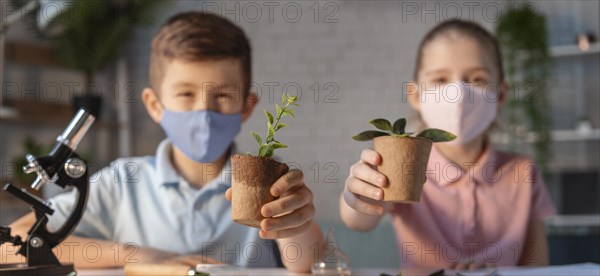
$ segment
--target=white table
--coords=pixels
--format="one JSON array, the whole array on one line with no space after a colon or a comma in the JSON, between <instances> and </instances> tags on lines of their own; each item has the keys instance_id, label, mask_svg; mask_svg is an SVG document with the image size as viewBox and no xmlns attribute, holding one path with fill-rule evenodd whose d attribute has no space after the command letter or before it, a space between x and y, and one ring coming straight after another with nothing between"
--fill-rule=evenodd
<instances>
[{"instance_id":1,"label":"white table","mask_svg":"<svg viewBox=\"0 0 600 276\"><path fill-rule=\"evenodd\" d=\"M591 263L577 264L534 268L512 267L505 267L497 269L497 275L517 276L553 276L551 275L562 276L566 275L573 276L596 276L600 275L600 265ZM272 276L307 275L305 274L299 274L290 272L282 268L267 268L265 269L247 269L243 270L244 275L259 276ZM384 273L391 275L396 275L400 270L396 268L357 268L352 270L352 275L371 276L371 275L378 276ZM121 269L95 269L91 270L82 270L78 271L78 275L85 276L123 276L125 272ZM481 273L473 272L462 272L461 275L469 276L486 275Z\"/></svg>"},{"instance_id":2,"label":"white table","mask_svg":"<svg viewBox=\"0 0 600 276\"><path fill-rule=\"evenodd\" d=\"M290 272L283 268L265 268L263 269L254 268L243 270L244 275L255 276L281 276L304 275L311 275L309 274L302 274ZM125 275L123 269L105 269L101 270L97 269L90 270L78 270L78 276L121 276ZM376 269L370 268L368 269L357 269L353 270L353 275L374 275L378 276L382 273L384 273L392 275L396 275L399 271L399 269L388 268L386 269Z\"/></svg>"}]
</instances>

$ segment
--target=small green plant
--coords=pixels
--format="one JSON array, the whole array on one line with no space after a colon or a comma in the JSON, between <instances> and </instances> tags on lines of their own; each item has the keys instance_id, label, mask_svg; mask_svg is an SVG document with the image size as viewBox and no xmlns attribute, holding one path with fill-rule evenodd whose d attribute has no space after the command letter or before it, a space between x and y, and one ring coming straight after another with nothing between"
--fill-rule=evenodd
<instances>
[{"instance_id":1,"label":"small green plant","mask_svg":"<svg viewBox=\"0 0 600 276\"><path fill-rule=\"evenodd\" d=\"M274 116L268 111L265 108L264 112L267 118L267 133L264 140L260 135L253 131L250 132L259 146L257 156L262 157L272 157L275 149L284 148L288 146L278 141L274 137L274 133L288 125L280 122L283 117L290 116L295 119L294 111L290 106L300 106L296 104L297 98L296 96L289 96L286 94L282 95L281 105L276 104L276 115ZM248 155L252 155L249 152Z\"/></svg>"},{"instance_id":2,"label":"small green plant","mask_svg":"<svg viewBox=\"0 0 600 276\"><path fill-rule=\"evenodd\" d=\"M22 146L24 152L17 157L13 159L12 163L15 165L15 169L14 173L15 179L11 179L23 183L31 183L35 180L36 174L27 174L21 169L30 162L25 159L26 154L31 154L35 156L44 156L48 154L52 148L53 144L41 144L31 137L27 136L23 142Z\"/></svg>"},{"instance_id":3,"label":"small green plant","mask_svg":"<svg viewBox=\"0 0 600 276\"><path fill-rule=\"evenodd\" d=\"M395 121L393 125L387 120L379 118L371 121L368 123L383 131L371 130L362 132L352 137L355 141L368 141L380 136L387 136L410 137L414 132L405 132L406 122L406 118L401 118ZM439 129L431 128L429 129L425 129L415 136L418 137L425 138L435 142L445 142L454 140L456 136L449 132Z\"/></svg>"}]
</instances>

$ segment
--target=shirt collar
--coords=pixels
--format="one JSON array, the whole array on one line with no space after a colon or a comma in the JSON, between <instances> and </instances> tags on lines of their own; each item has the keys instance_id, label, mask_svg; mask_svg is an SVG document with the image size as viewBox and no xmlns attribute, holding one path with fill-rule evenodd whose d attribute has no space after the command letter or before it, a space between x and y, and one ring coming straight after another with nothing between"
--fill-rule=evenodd
<instances>
[{"instance_id":1,"label":"shirt collar","mask_svg":"<svg viewBox=\"0 0 600 276\"><path fill-rule=\"evenodd\" d=\"M156 152L156 164L157 178L156 183L161 186L168 185L177 185L183 182L187 183L177 172L171 161L172 143L168 138L162 141L159 145ZM230 156L237 152L237 148L235 144L233 144L229 149L229 154L226 162L218 176L203 187L216 187L220 185L231 186L231 160Z\"/></svg>"},{"instance_id":2,"label":"shirt collar","mask_svg":"<svg viewBox=\"0 0 600 276\"><path fill-rule=\"evenodd\" d=\"M427 178L437 183L441 186L446 186L464 179L478 183L487 183L491 184L495 182L500 165L495 163L497 157L497 153L490 144L490 143L486 141L483 152L478 159L478 160L472 163L466 164L467 170L464 169L454 162L446 158L434 145L432 148L427 167Z\"/></svg>"},{"instance_id":3,"label":"shirt collar","mask_svg":"<svg viewBox=\"0 0 600 276\"><path fill-rule=\"evenodd\" d=\"M164 139L159 145L157 149L156 156L156 163L157 179L156 183L160 185L171 184L176 184L180 181L180 177L175 169L172 164L171 160L172 144L169 139Z\"/></svg>"}]
</instances>

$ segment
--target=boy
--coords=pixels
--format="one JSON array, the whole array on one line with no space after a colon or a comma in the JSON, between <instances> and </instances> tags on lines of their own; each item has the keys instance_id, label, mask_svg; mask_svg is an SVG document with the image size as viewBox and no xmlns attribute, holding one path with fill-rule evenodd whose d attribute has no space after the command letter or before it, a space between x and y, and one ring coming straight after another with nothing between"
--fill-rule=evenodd
<instances>
[{"instance_id":1,"label":"boy","mask_svg":"<svg viewBox=\"0 0 600 276\"><path fill-rule=\"evenodd\" d=\"M292 169L272 186L271 193L281 198L264 206L261 211L266 218L262 221L260 230L232 222L230 201L231 170L229 158L235 151L233 141L243 123L250 115L259 98L249 90L251 78L251 59L249 42L243 31L228 20L216 15L199 12L190 12L174 16L163 25L153 40L150 64L150 88L143 89L142 100L152 120L163 127L168 137L158 147L156 156L117 159L111 166L91 177L89 198L85 213L74 234L61 245L59 257L62 261L74 262L77 267L97 267L120 266L130 262L158 262L191 264L223 262L242 266L275 267L280 259L277 255L281 251L281 260L287 269L302 272L309 271L318 253L311 246L324 243L320 228L313 222L314 210L311 191L304 184L302 171ZM51 199L55 213L49 218L49 229L54 230L61 226L71 210L75 195L73 191ZM26 231L35 220L32 213L11 224L14 233L26 238ZM13 252L3 246L3 255ZM273 238L280 249L274 250Z\"/></svg>"}]
</instances>

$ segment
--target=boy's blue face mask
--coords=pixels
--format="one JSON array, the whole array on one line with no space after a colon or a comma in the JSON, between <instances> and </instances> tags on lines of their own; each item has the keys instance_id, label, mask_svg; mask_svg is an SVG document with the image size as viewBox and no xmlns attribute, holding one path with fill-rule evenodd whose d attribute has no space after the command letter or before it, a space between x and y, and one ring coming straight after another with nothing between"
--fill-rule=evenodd
<instances>
[{"instance_id":1,"label":"boy's blue face mask","mask_svg":"<svg viewBox=\"0 0 600 276\"><path fill-rule=\"evenodd\" d=\"M241 114L225 114L209 110L204 110L180 112L175 112L164 109L160 124L173 144L183 153L189 158L200 163L208 163L216 161L228 148L239 132L241 128Z\"/></svg>"}]
</instances>

